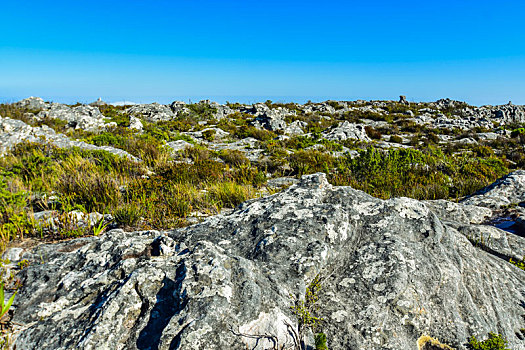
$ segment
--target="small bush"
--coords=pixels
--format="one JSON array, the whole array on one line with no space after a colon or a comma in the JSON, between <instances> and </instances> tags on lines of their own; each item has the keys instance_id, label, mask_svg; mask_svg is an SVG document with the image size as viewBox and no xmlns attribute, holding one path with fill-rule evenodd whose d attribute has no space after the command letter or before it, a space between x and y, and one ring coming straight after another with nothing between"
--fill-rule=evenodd
<instances>
[{"instance_id":1,"label":"small bush","mask_svg":"<svg viewBox=\"0 0 525 350\"><path fill-rule=\"evenodd\" d=\"M135 204L126 204L119 207L114 211L113 215L116 222L120 225L132 227L136 225L142 215L142 210L139 205Z\"/></svg>"},{"instance_id":2,"label":"small bush","mask_svg":"<svg viewBox=\"0 0 525 350\"><path fill-rule=\"evenodd\" d=\"M226 164L237 167L250 165L250 161L249 160L241 151L237 150L225 149L220 152L219 156Z\"/></svg>"},{"instance_id":3,"label":"small bush","mask_svg":"<svg viewBox=\"0 0 525 350\"><path fill-rule=\"evenodd\" d=\"M213 107L206 103L197 103L193 104L189 104L185 106L189 109L200 118L209 119L213 117L214 113L216 113L217 109Z\"/></svg>"},{"instance_id":4,"label":"small bush","mask_svg":"<svg viewBox=\"0 0 525 350\"><path fill-rule=\"evenodd\" d=\"M81 158L69 160L63 164L64 174L57 184L57 188L60 193L72 203L82 205L88 212L95 211L103 211L108 206L113 206L118 203L120 195L119 184L114 175L106 173L102 173L91 163Z\"/></svg>"},{"instance_id":5,"label":"small bush","mask_svg":"<svg viewBox=\"0 0 525 350\"><path fill-rule=\"evenodd\" d=\"M315 349L318 350L328 350L327 343L327 338L325 334L323 333L317 333L315 337Z\"/></svg>"},{"instance_id":6,"label":"small bush","mask_svg":"<svg viewBox=\"0 0 525 350\"><path fill-rule=\"evenodd\" d=\"M289 162L290 166L293 170L293 173L299 176L306 174L313 173L321 171L326 173L330 173L330 169L334 166L334 158L328 154L315 150L299 150L288 157Z\"/></svg>"},{"instance_id":7,"label":"small bush","mask_svg":"<svg viewBox=\"0 0 525 350\"><path fill-rule=\"evenodd\" d=\"M508 343L506 339L502 335L490 332L489 334L489 338L481 342L477 340L475 336L470 337L468 345L470 349L475 350L511 350L507 347Z\"/></svg>"},{"instance_id":8,"label":"small bush","mask_svg":"<svg viewBox=\"0 0 525 350\"><path fill-rule=\"evenodd\" d=\"M203 138L208 141L211 142L215 140L216 131L212 129L209 129L202 132L202 134Z\"/></svg>"},{"instance_id":9,"label":"small bush","mask_svg":"<svg viewBox=\"0 0 525 350\"><path fill-rule=\"evenodd\" d=\"M211 200L219 202L220 207L226 207L233 208L250 198L253 198L254 194L254 190L250 186L246 186L240 185L234 182L226 182L222 183L219 183L207 186L207 190Z\"/></svg>"},{"instance_id":10,"label":"small bush","mask_svg":"<svg viewBox=\"0 0 525 350\"><path fill-rule=\"evenodd\" d=\"M393 143L397 143L401 144L403 140L404 139L400 136L396 135L391 135L389 141Z\"/></svg>"},{"instance_id":11,"label":"small bush","mask_svg":"<svg viewBox=\"0 0 525 350\"><path fill-rule=\"evenodd\" d=\"M258 140L263 141L269 140L274 138L277 136L274 132L267 130L263 129L259 129L253 126L242 125L234 131L234 134L237 138L242 139L250 137L254 138Z\"/></svg>"},{"instance_id":12,"label":"small bush","mask_svg":"<svg viewBox=\"0 0 525 350\"><path fill-rule=\"evenodd\" d=\"M377 140L381 139L382 135L381 132L369 126L365 126L365 130L367 135L372 139L376 139Z\"/></svg>"}]
</instances>

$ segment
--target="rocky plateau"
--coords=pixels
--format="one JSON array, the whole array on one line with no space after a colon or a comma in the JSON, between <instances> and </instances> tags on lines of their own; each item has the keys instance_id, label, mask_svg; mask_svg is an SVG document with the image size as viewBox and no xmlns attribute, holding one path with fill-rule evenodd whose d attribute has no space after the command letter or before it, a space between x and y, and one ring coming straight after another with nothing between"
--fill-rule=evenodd
<instances>
[{"instance_id":1,"label":"rocky plateau","mask_svg":"<svg viewBox=\"0 0 525 350\"><path fill-rule=\"evenodd\" d=\"M19 350L42 349L166 349L316 349L316 333L326 334L328 349L429 350L446 348L420 342L423 336L430 336L455 349L468 349L469 337L485 338L491 331L502 335L512 350L525 349L525 271L509 261L523 261L525 254L525 170L516 169L472 195L456 199L419 200L403 197L380 199L352 187L331 185L324 173L268 178L263 191L258 197L215 215L196 215L185 227L131 231L116 227L97 235L54 242L45 241L18 242L5 249L6 266L21 282L9 314L12 330L10 348ZM353 145L372 144L379 149L411 149L420 145L410 128L437 129L436 145L479 145L516 138L516 126L525 124L525 107L512 104L476 107L448 99L427 103L409 103L403 97L398 101L331 101L302 104L218 104L206 100L194 105L176 101L168 105L154 103L127 106L121 111L130 118L125 127L132 133L142 133L150 123L166 123L193 113L208 114L176 140L164 142L174 158L195 143L213 151L238 150L252 163L264 164L268 157L260 139L251 136L234 138L223 123L236 115L248 118L250 127L274 134L276 142L301 137L323 140L309 148L328 151L334 158L359 156ZM97 146L85 138L76 138L74 131L111 132L118 123L102 113L105 102L98 101L89 105L68 106L32 97L16 103L26 113L18 119L0 116L0 154L6 154L24 141L52 145L62 149L75 148L108 152L136 163L148 161L116 146ZM110 214L74 212L81 224L90 227L114 220ZM37 221L53 220L52 209L33 213ZM56 119L72 133L62 133L45 124ZM301 310L318 321L312 326L301 317ZM342 144L338 149L325 150L333 142ZM308 295L314 291L316 302L308 303ZM316 115L316 129L307 116Z\"/></svg>"}]
</instances>

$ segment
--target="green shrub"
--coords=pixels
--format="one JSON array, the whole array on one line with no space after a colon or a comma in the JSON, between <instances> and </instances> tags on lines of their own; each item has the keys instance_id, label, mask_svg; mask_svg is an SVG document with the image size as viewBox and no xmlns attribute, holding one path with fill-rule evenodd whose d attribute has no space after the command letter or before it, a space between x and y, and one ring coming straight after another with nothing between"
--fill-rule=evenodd
<instances>
[{"instance_id":1,"label":"green shrub","mask_svg":"<svg viewBox=\"0 0 525 350\"><path fill-rule=\"evenodd\" d=\"M376 139L377 140L381 139L382 135L380 131L377 130L370 126L365 126L365 130L367 135L372 139Z\"/></svg>"},{"instance_id":2,"label":"green shrub","mask_svg":"<svg viewBox=\"0 0 525 350\"><path fill-rule=\"evenodd\" d=\"M208 141L211 142L215 140L216 131L213 129L209 129L202 132L202 134L203 138Z\"/></svg>"},{"instance_id":3,"label":"green shrub","mask_svg":"<svg viewBox=\"0 0 525 350\"><path fill-rule=\"evenodd\" d=\"M318 172L323 171L321 172L329 173L334 164L334 158L328 154L315 150L299 150L292 154L288 158L290 167L293 169L293 173L299 176L306 174Z\"/></svg>"},{"instance_id":4,"label":"green shrub","mask_svg":"<svg viewBox=\"0 0 525 350\"><path fill-rule=\"evenodd\" d=\"M319 333L315 335L315 349L318 350L328 350L327 343L327 338L325 334L323 333Z\"/></svg>"},{"instance_id":5,"label":"green shrub","mask_svg":"<svg viewBox=\"0 0 525 350\"><path fill-rule=\"evenodd\" d=\"M237 167L242 166L246 166L250 164L250 162L248 158L244 155L244 153L238 150L224 149L219 154L219 156L226 164Z\"/></svg>"},{"instance_id":6,"label":"green shrub","mask_svg":"<svg viewBox=\"0 0 525 350\"><path fill-rule=\"evenodd\" d=\"M234 182L247 185L251 184L257 187L261 185L266 182L266 176L264 172L259 170L258 168L247 165L242 165L235 168L224 174L224 178L226 178Z\"/></svg>"},{"instance_id":7,"label":"green shrub","mask_svg":"<svg viewBox=\"0 0 525 350\"><path fill-rule=\"evenodd\" d=\"M511 350L507 348L508 342L502 335L490 332L489 334L489 338L481 342L477 340L475 336L470 337L468 344L470 349L475 350Z\"/></svg>"},{"instance_id":8,"label":"green shrub","mask_svg":"<svg viewBox=\"0 0 525 350\"><path fill-rule=\"evenodd\" d=\"M178 183L187 183L196 184L209 181L220 181L223 177L227 167L222 163L213 160L205 159L195 161L194 164L178 163L170 163L156 169L158 175L168 180Z\"/></svg>"},{"instance_id":9,"label":"green shrub","mask_svg":"<svg viewBox=\"0 0 525 350\"><path fill-rule=\"evenodd\" d=\"M384 198L403 196L419 199L425 199L456 198L471 194L494 181L508 172L503 162L495 158L479 158L468 155L446 155L438 149L430 148L423 151L408 149L391 149L387 151L379 150L371 147L359 152L359 156L354 158L348 157L340 159L336 164L337 170L329 176L331 183L338 185L348 185L366 192L377 197Z\"/></svg>"},{"instance_id":10,"label":"green shrub","mask_svg":"<svg viewBox=\"0 0 525 350\"><path fill-rule=\"evenodd\" d=\"M389 141L395 143L399 143L401 144L403 140L404 139L400 136L396 135L391 135Z\"/></svg>"},{"instance_id":11,"label":"green shrub","mask_svg":"<svg viewBox=\"0 0 525 350\"><path fill-rule=\"evenodd\" d=\"M120 135L116 135L112 133L106 132L90 137L87 141L97 146L113 146L118 148L122 148L125 146L126 142L126 138Z\"/></svg>"},{"instance_id":12,"label":"green shrub","mask_svg":"<svg viewBox=\"0 0 525 350\"><path fill-rule=\"evenodd\" d=\"M197 103L195 104L190 104L186 105L186 107L199 117L205 119L209 119L213 117L214 113L218 110L214 107L213 107L206 103Z\"/></svg>"},{"instance_id":13,"label":"green shrub","mask_svg":"<svg viewBox=\"0 0 525 350\"><path fill-rule=\"evenodd\" d=\"M113 213L114 219L119 225L127 226L132 227L136 225L142 215L142 209L138 204L134 203L129 203L118 207Z\"/></svg>"},{"instance_id":14,"label":"green shrub","mask_svg":"<svg viewBox=\"0 0 525 350\"><path fill-rule=\"evenodd\" d=\"M267 130L263 129L259 129L253 126L243 125L239 127L234 131L234 136L240 139L251 137L261 141L271 140L277 136L274 132Z\"/></svg>"},{"instance_id":15,"label":"green shrub","mask_svg":"<svg viewBox=\"0 0 525 350\"><path fill-rule=\"evenodd\" d=\"M511 258L510 257L509 262L514 265L523 270L525 270L525 256L521 259L514 260Z\"/></svg>"},{"instance_id":16,"label":"green shrub","mask_svg":"<svg viewBox=\"0 0 525 350\"><path fill-rule=\"evenodd\" d=\"M57 184L57 189L66 199L72 203L82 205L88 212L95 211L104 211L105 207L117 205L120 197L119 184L114 175L97 171L97 167L88 161L81 159L72 159L62 165L64 169L64 174Z\"/></svg>"},{"instance_id":17,"label":"green shrub","mask_svg":"<svg viewBox=\"0 0 525 350\"><path fill-rule=\"evenodd\" d=\"M121 209L123 215L122 220L125 225L126 221L130 222L132 227L136 222L137 216L143 216L145 220L143 227L159 229L179 226L182 221L192 210L192 203L199 200L199 194L191 185L175 183L159 176L156 176L149 179L137 179L129 184L125 196L125 203L134 203L140 210L135 208Z\"/></svg>"},{"instance_id":18,"label":"green shrub","mask_svg":"<svg viewBox=\"0 0 525 350\"><path fill-rule=\"evenodd\" d=\"M314 333L320 326L324 319L316 315L318 311L319 307L318 303L319 299L319 295L322 288L320 275L317 275L307 287L304 299L296 298L291 294L294 304L290 307L292 312L297 319L298 325L299 337L302 339L307 329L311 329ZM320 345L326 345L326 337L319 336ZM316 347L317 345L317 338L316 340Z\"/></svg>"},{"instance_id":19,"label":"green shrub","mask_svg":"<svg viewBox=\"0 0 525 350\"><path fill-rule=\"evenodd\" d=\"M124 106L115 106L106 104L98 107L101 113L112 122L114 122L120 127L129 127L130 123L130 116L124 113Z\"/></svg>"},{"instance_id":20,"label":"green shrub","mask_svg":"<svg viewBox=\"0 0 525 350\"><path fill-rule=\"evenodd\" d=\"M328 151L342 151L342 145L336 142L320 138L320 134L314 134L310 137L306 136L299 135L301 136L295 136L285 141L285 147L298 150L304 149L318 144L325 146L323 147Z\"/></svg>"},{"instance_id":21,"label":"green shrub","mask_svg":"<svg viewBox=\"0 0 525 350\"><path fill-rule=\"evenodd\" d=\"M207 190L211 200L216 201L222 207L226 207L233 208L250 198L253 198L255 193L253 189L249 186L240 185L234 182L223 182L207 186Z\"/></svg>"}]
</instances>

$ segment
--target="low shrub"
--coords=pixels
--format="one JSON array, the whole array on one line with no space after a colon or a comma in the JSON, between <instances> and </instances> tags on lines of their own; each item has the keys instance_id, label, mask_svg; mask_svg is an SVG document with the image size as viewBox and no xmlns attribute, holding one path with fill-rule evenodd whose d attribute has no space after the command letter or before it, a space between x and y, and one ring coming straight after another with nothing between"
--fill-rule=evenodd
<instances>
[{"instance_id":1,"label":"low shrub","mask_svg":"<svg viewBox=\"0 0 525 350\"><path fill-rule=\"evenodd\" d=\"M219 183L208 185L206 189L211 200L218 202L220 207L226 207L233 208L245 201L255 196L255 192L253 188L249 186L240 185L234 182L222 182L224 183Z\"/></svg>"},{"instance_id":2,"label":"low shrub","mask_svg":"<svg viewBox=\"0 0 525 350\"><path fill-rule=\"evenodd\" d=\"M251 165L249 160L244 154L244 153L238 150L226 149L220 151L219 156L226 164L236 167L245 166Z\"/></svg>"},{"instance_id":3,"label":"low shrub","mask_svg":"<svg viewBox=\"0 0 525 350\"><path fill-rule=\"evenodd\" d=\"M100 172L94 164L82 158L74 158L62 163L64 173L57 184L57 190L72 203L82 205L88 212L95 211L104 211L105 207L117 205L120 197L119 183L115 174Z\"/></svg>"},{"instance_id":4,"label":"low shrub","mask_svg":"<svg viewBox=\"0 0 525 350\"><path fill-rule=\"evenodd\" d=\"M211 142L215 140L216 131L212 129L209 129L202 132L202 134L203 138L208 141Z\"/></svg>"},{"instance_id":5,"label":"low shrub","mask_svg":"<svg viewBox=\"0 0 525 350\"><path fill-rule=\"evenodd\" d=\"M382 135L380 131L377 130L370 126L365 126L365 130L367 135L372 139L376 139L377 140L381 139Z\"/></svg>"},{"instance_id":6,"label":"low shrub","mask_svg":"<svg viewBox=\"0 0 525 350\"><path fill-rule=\"evenodd\" d=\"M331 169L334 165L334 158L328 154L315 150L300 150L288 156L289 165L293 170L293 174L300 176L311 173L320 172L330 173Z\"/></svg>"},{"instance_id":7,"label":"low shrub","mask_svg":"<svg viewBox=\"0 0 525 350\"><path fill-rule=\"evenodd\" d=\"M393 143L400 143L400 145L403 141L403 138L401 136L395 135L391 135L389 141Z\"/></svg>"},{"instance_id":8,"label":"low shrub","mask_svg":"<svg viewBox=\"0 0 525 350\"><path fill-rule=\"evenodd\" d=\"M366 192L377 197L384 198L403 196L419 199L425 199L456 198L471 194L494 181L508 172L503 162L496 158L479 158L466 155L446 155L438 149L430 148L423 151L408 149L391 149L387 151L379 150L371 147L363 151L355 158L347 157L340 160L336 163L337 170L329 176L331 183L338 185L348 185Z\"/></svg>"},{"instance_id":9,"label":"low shrub","mask_svg":"<svg viewBox=\"0 0 525 350\"><path fill-rule=\"evenodd\" d=\"M263 129L259 129L253 126L249 125L244 125L237 128L234 132L234 136L240 139L251 137L261 141L271 140L277 136L274 132L267 130Z\"/></svg>"},{"instance_id":10,"label":"low shrub","mask_svg":"<svg viewBox=\"0 0 525 350\"><path fill-rule=\"evenodd\" d=\"M131 227L135 226L138 222L142 215L142 209L138 203L125 203L117 208L113 213L114 219L116 223L122 226L126 226Z\"/></svg>"},{"instance_id":11,"label":"low shrub","mask_svg":"<svg viewBox=\"0 0 525 350\"><path fill-rule=\"evenodd\" d=\"M511 350L507 348L508 344L507 340L500 334L490 332L488 339L482 341L478 341L475 336L470 337L468 344L469 348L473 350Z\"/></svg>"}]
</instances>

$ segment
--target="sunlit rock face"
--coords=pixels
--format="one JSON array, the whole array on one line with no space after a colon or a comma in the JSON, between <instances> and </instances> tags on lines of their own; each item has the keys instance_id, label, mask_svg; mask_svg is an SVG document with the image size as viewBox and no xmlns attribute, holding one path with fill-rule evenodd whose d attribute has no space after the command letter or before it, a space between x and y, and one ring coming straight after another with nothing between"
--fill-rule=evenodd
<instances>
[{"instance_id":1,"label":"sunlit rock face","mask_svg":"<svg viewBox=\"0 0 525 350\"><path fill-rule=\"evenodd\" d=\"M510 264L508 258L521 258L525 250L525 238L483 223L494 214L484 206L492 191L498 191L498 196L514 196L525 191L524 172L517 172L508 177L516 181L502 181L464 203L452 203L444 200L424 202L405 198L381 200L351 188L330 186L323 174L304 176L300 182L277 194L245 202L231 214L214 216L196 225L170 231L125 232L116 229L97 237L78 239L55 244L44 244L29 250L18 251L15 258L30 260L30 266L19 273L23 285L15 300L13 321L20 325L13 341L18 349L271 349L275 344L292 348L298 320L290 308L294 298L304 297L307 286L317 275L322 280L316 316L324 318L319 330L326 333L330 349L417 349L417 339L426 333L458 349L464 349L469 335L483 337L489 332L499 332L507 338L511 349L522 349L525 345L519 332L525 326L524 313L525 272ZM496 243L488 249L474 242L481 235L491 235ZM311 336L306 336L306 345L314 346ZM268 335L257 340L255 335Z\"/></svg>"}]
</instances>

